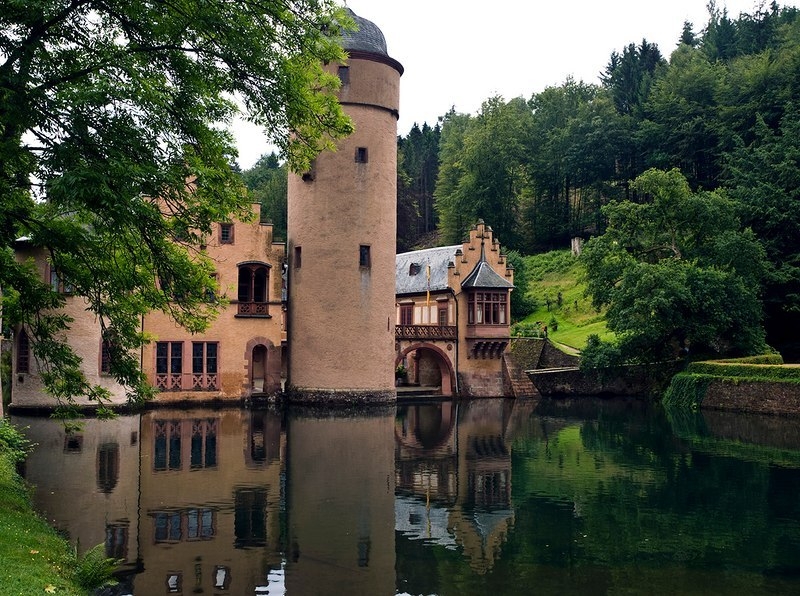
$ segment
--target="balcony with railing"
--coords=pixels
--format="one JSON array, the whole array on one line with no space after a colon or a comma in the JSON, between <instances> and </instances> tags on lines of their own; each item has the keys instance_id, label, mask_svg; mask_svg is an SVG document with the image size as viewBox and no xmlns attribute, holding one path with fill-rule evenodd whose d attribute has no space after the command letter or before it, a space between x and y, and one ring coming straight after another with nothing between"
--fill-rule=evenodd
<instances>
[{"instance_id":1,"label":"balcony with railing","mask_svg":"<svg viewBox=\"0 0 800 596\"><path fill-rule=\"evenodd\" d=\"M238 301L236 317L252 317L271 318L269 312L269 303L265 302L243 301Z\"/></svg>"},{"instance_id":2,"label":"balcony with railing","mask_svg":"<svg viewBox=\"0 0 800 596\"><path fill-rule=\"evenodd\" d=\"M215 391L219 390L219 381L217 373L156 373L156 388L162 392L195 391Z\"/></svg>"},{"instance_id":3,"label":"balcony with railing","mask_svg":"<svg viewBox=\"0 0 800 596\"><path fill-rule=\"evenodd\" d=\"M455 340L457 336L457 326L435 325L396 325L395 330L396 339L401 340L417 340L421 339L432 340Z\"/></svg>"}]
</instances>

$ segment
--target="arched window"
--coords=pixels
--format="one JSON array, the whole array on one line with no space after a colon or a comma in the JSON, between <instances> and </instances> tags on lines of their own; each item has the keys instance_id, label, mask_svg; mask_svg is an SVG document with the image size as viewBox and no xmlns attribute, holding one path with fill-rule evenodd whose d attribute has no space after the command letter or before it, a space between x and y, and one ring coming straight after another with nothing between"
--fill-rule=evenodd
<instances>
[{"instance_id":1,"label":"arched window","mask_svg":"<svg viewBox=\"0 0 800 596\"><path fill-rule=\"evenodd\" d=\"M238 311L237 316L269 316L268 310L269 292L269 272L270 266L262 263L246 263L239 265L237 298L238 302Z\"/></svg>"}]
</instances>

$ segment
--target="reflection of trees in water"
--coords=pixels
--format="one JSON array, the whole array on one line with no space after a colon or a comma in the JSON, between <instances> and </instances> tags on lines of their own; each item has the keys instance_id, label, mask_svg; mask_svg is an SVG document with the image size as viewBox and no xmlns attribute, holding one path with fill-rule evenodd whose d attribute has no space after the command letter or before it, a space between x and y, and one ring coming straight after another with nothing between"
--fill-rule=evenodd
<instances>
[{"instance_id":1,"label":"reflection of trees in water","mask_svg":"<svg viewBox=\"0 0 800 596\"><path fill-rule=\"evenodd\" d=\"M436 587L458 584L460 593L486 593L504 586L507 591L524 591L526 586L513 578L536 577L536 589L601 593L622 589L682 592L701 589L717 592L796 590L800 531L800 443L794 439L800 431L792 421L711 412L670 415L639 401L586 399L581 402L546 402L523 417L484 408L459 417L459 446L466 445L470 460L458 459L459 498L447 507L448 526L458 538L459 551L448 550L442 541L427 543L406 532L397 539L398 579L408 593L436 591ZM508 516L505 521L487 517L493 512L503 514L502 445L508 452ZM484 539L508 523L502 543ZM489 433L492 427L509 429L505 435ZM435 556L424 554L433 547Z\"/></svg>"}]
</instances>

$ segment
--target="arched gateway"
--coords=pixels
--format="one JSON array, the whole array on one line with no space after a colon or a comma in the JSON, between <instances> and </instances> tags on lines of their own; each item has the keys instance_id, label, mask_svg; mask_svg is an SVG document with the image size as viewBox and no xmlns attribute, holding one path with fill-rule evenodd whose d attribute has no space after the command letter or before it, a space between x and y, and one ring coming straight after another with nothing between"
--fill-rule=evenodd
<instances>
[{"instance_id":1,"label":"arched gateway","mask_svg":"<svg viewBox=\"0 0 800 596\"><path fill-rule=\"evenodd\" d=\"M443 348L437 345L425 342L414 342L406 346L401 346L396 356L395 367L401 364L405 366L408 372L407 376L409 384L424 387L437 388L437 392L444 396L453 396L455 384L455 367L449 355L453 353L452 343Z\"/></svg>"}]
</instances>

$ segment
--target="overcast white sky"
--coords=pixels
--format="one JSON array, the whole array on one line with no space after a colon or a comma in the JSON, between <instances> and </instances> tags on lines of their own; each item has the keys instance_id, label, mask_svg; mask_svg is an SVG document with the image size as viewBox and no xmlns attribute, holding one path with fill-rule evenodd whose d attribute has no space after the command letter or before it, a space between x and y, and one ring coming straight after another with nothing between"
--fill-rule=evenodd
<instances>
[{"instance_id":1,"label":"overcast white sky","mask_svg":"<svg viewBox=\"0 0 800 596\"><path fill-rule=\"evenodd\" d=\"M707 0L495 0L479 2L474 0L347 0L347 5L358 15L374 22L385 34L389 54L404 66L405 72L401 80L399 135L406 135L414 123L434 123L454 105L458 112L475 113L487 98L496 95L509 99L520 96L528 98L549 86L561 85L569 76L588 83L596 83L612 52L630 43L640 43L643 38L657 44L665 58L675 49L684 21L691 21L697 34L708 20ZM258 132L250 127L238 125L235 129L241 167L248 168L269 148ZM741 12L753 13L760 4L757 0L716 0L719 8L727 7L728 14L735 19ZM779 1L780 6L796 6L797 0Z\"/></svg>"}]
</instances>

